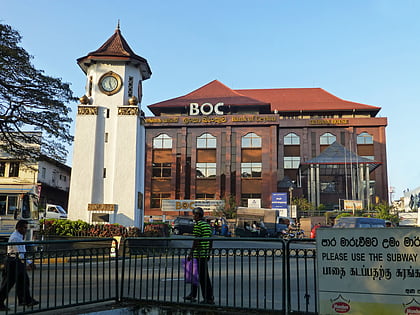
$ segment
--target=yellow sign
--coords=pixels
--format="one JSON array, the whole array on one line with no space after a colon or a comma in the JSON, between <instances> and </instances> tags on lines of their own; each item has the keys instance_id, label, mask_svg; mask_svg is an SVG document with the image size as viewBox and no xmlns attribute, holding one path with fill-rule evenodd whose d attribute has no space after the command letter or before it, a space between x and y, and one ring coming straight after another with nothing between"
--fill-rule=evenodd
<instances>
[{"instance_id":1,"label":"yellow sign","mask_svg":"<svg viewBox=\"0 0 420 315\"><path fill-rule=\"evenodd\" d=\"M348 124L350 120L346 119L313 119L309 121L310 126L311 125L335 125Z\"/></svg>"}]
</instances>

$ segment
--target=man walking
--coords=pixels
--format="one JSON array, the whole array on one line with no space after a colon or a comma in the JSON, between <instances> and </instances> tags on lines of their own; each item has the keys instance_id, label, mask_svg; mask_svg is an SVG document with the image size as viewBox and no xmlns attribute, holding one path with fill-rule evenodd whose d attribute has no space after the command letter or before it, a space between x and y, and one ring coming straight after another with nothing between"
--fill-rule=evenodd
<instances>
[{"instance_id":1,"label":"man walking","mask_svg":"<svg viewBox=\"0 0 420 315\"><path fill-rule=\"evenodd\" d=\"M16 282L16 292L18 299L19 305L30 307L40 303L32 298L29 289L29 278L26 269L29 270L35 269L35 266L33 262L29 260L25 260L26 248L24 244L18 245L8 245L7 258L5 268L3 272L3 279L0 288L0 310L8 310L4 303L10 290ZM24 220L19 220L16 225L16 230L11 235L8 242L11 243L23 242L28 228L28 223Z\"/></svg>"},{"instance_id":2,"label":"man walking","mask_svg":"<svg viewBox=\"0 0 420 315\"><path fill-rule=\"evenodd\" d=\"M188 259L196 258L198 262L198 270L200 285L202 291L203 301L200 303L207 304L214 304L213 288L208 271L208 261L210 257L210 253L212 246L212 241L208 240L200 240L203 238L210 238L212 235L212 230L209 224L203 219L204 215L204 210L200 207L193 208L193 213L195 224L193 230L193 235L199 239L194 240L190 254ZM196 301L198 290L198 286L192 283L191 292L188 296L184 297L185 300Z\"/></svg>"}]
</instances>

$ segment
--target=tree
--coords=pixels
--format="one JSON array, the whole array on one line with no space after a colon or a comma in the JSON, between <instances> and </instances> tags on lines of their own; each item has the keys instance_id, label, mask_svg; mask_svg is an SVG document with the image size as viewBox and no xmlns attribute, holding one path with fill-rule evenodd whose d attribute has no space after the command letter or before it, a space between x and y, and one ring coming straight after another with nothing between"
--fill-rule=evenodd
<instances>
[{"instance_id":1,"label":"tree","mask_svg":"<svg viewBox=\"0 0 420 315\"><path fill-rule=\"evenodd\" d=\"M220 206L215 210L213 212L215 216L225 217L227 219L232 219L236 218L237 211L237 207L234 195L229 195L222 198L225 202L223 206Z\"/></svg>"},{"instance_id":2,"label":"tree","mask_svg":"<svg viewBox=\"0 0 420 315\"><path fill-rule=\"evenodd\" d=\"M30 61L33 57L28 54L19 44L21 40L20 34L9 25L0 24L0 150L6 152L15 158L22 160L31 160L36 159L42 154L59 161L64 162L67 154L66 144L70 144L73 139L69 132L72 120L69 116L71 109L65 104L75 100L68 83L63 83L60 78L55 78L44 75L44 71L35 69Z\"/></svg>"}]
</instances>

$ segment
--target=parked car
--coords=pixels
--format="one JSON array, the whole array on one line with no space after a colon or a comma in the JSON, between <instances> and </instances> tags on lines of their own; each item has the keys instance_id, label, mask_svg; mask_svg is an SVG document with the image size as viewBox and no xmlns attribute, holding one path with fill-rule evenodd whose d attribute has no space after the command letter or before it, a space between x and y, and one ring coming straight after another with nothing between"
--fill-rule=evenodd
<instances>
[{"instance_id":1,"label":"parked car","mask_svg":"<svg viewBox=\"0 0 420 315\"><path fill-rule=\"evenodd\" d=\"M342 217L337 219L336 218L333 228L375 228L379 227L381 228L386 226L385 221L384 219L373 218L361 217Z\"/></svg>"},{"instance_id":2,"label":"parked car","mask_svg":"<svg viewBox=\"0 0 420 315\"><path fill-rule=\"evenodd\" d=\"M194 221L192 217L178 217L173 221L172 226L172 233L176 235L188 234L192 234L193 232L194 225Z\"/></svg>"},{"instance_id":3,"label":"parked car","mask_svg":"<svg viewBox=\"0 0 420 315\"><path fill-rule=\"evenodd\" d=\"M47 204L45 210L40 212L40 218L45 219L67 219L68 217L67 213L64 209L64 208L59 205L49 204Z\"/></svg>"},{"instance_id":4,"label":"parked car","mask_svg":"<svg viewBox=\"0 0 420 315\"><path fill-rule=\"evenodd\" d=\"M319 228L331 228L331 226L329 225L322 225L318 224L314 226L313 227L311 230L310 234L310 238L315 239L316 237L316 230Z\"/></svg>"}]
</instances>

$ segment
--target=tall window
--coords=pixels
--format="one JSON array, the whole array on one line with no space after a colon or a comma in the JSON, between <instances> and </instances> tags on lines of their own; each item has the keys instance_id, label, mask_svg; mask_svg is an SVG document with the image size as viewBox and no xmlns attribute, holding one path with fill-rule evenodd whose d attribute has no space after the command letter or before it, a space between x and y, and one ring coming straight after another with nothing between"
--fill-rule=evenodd
<instances>
[{"instance_id":1,"label":"tall window","mask_svg":"<svg viewBox=\"0 0 420 315\"><path fill-rule=\"evenodd\" d=\"M6 163L4 162L0 162L0 177L4 177L5 175L5 171Z\"/></svg>"},{"instance_id":2,"label":"tall window","mask_svg":"<svg viewBox=\"0 0 420 315\"><path fill-rule=\"evenodd\" d=\"M197 138L197 148L208 148L206 149L213 148L211 149L216 148L216 137L208 133L204 133L204 134L198 137Z\"/></svg>"},{"instance_id":3,"label":"tall window","mask_svg":"<svg viewBox=\"0 0 420 315\"><path fill-rule=\"evenodd\" d=\"M153 148L156 149L167 149L172 148L172 138L170 137L166 134L160 134L160 135L154 138L153 139Z\"/></svg>"},{"instance_id":4,"label":"tall window","mask_svg":"<svg viewBox=\"0 0 420 315\"><path fill-rule=\"evenodd\" d=\"M216 177L216 163L196 163L196 174L197 178L209 178Z\"/></svg>"},{"instance_id":5,"label":"tall window","mask_svg":"<svg viewBox=\"0 0 420 315\"><path fill-rule=\"evenodd\" d=\"M10 162L9 173L9 177L18 177L19 175L19 162L12 162L11 164Z\"/></svg>"},{"instance_id":6,"label":"tall window","mask_svg":"<svg viewBox=\"0 0 420 315\"><path fill-rule=\"evenodd\" d=\"M152 163L152 176L155 177L161 177L159 178L167 177L171 177L171 163Z\"/></svg>"},{"instance_id":7,"label":"tall window","mask_svg":"<svg viewBox=\"0 0 420 315\"><path fill-rule=\"evenodd\" d=\"M320 145L330 145L336 141L336 136L330 133L324 133L320 138Z\"/></svg>"},{"instance_id":8,"label":"tall window","mask_svg":"<svg viewBox=\"0 0 420 315\"><path fill-rule=\"evenodd\" d=\"M300 143L300 137L294 133L290 133L285 136L284 137L284 145L299 145Z\"/></svg>"},{"instance_id":9,"label":"tall window","mask_svg":"<svg viewBox=\"0 0 420 315\"><path fill-rule=\"evenodd\" d=\"M373 144L373 136L366 132L363 132L357 136L357 144Z\"/></svg>"},{"instance_id":10,"label":"tall window","mask_svg":"<svg viewBox=\"0 0 420 315\"><path fill-rule=\"evenodd\" d=\"M165 199L169 199L170 197L170 193L152 193L151 198L151 208L161 208L162 204L162 200Z\"/></svg>"},{"instance_id":11,"label":"tall window","mask_svg":"<svg viewBox=\"0 0 420 315\"><path fill-rule=\"evenodd\" d=\"M260 162L251 162L247 163L241 163L241 176L244 178L259 178L261 177L262 163Z\"/></svg>"},{"instance_id":12,"label":"tall window","mask_svg":"<svg viewBox=\"0 0 420 315\"><path fill-rule=\"evenodd\" d=\"M248 134L242 137L242 148L261 148L261 143L262 143L261 139L262 138L254 133L248 133Z\"/></svg>"},{"instance_id":13,"label":"tall window","mask_svg":"<svg viewBox=\"0 0 420 315\"><path fill-rule=\"evenodd\" d=\"M290 156L288 157L284 157L284 168L287 169L295 169L299 168L300 162L300 157Z\"/></svg>"}]
</instances>

